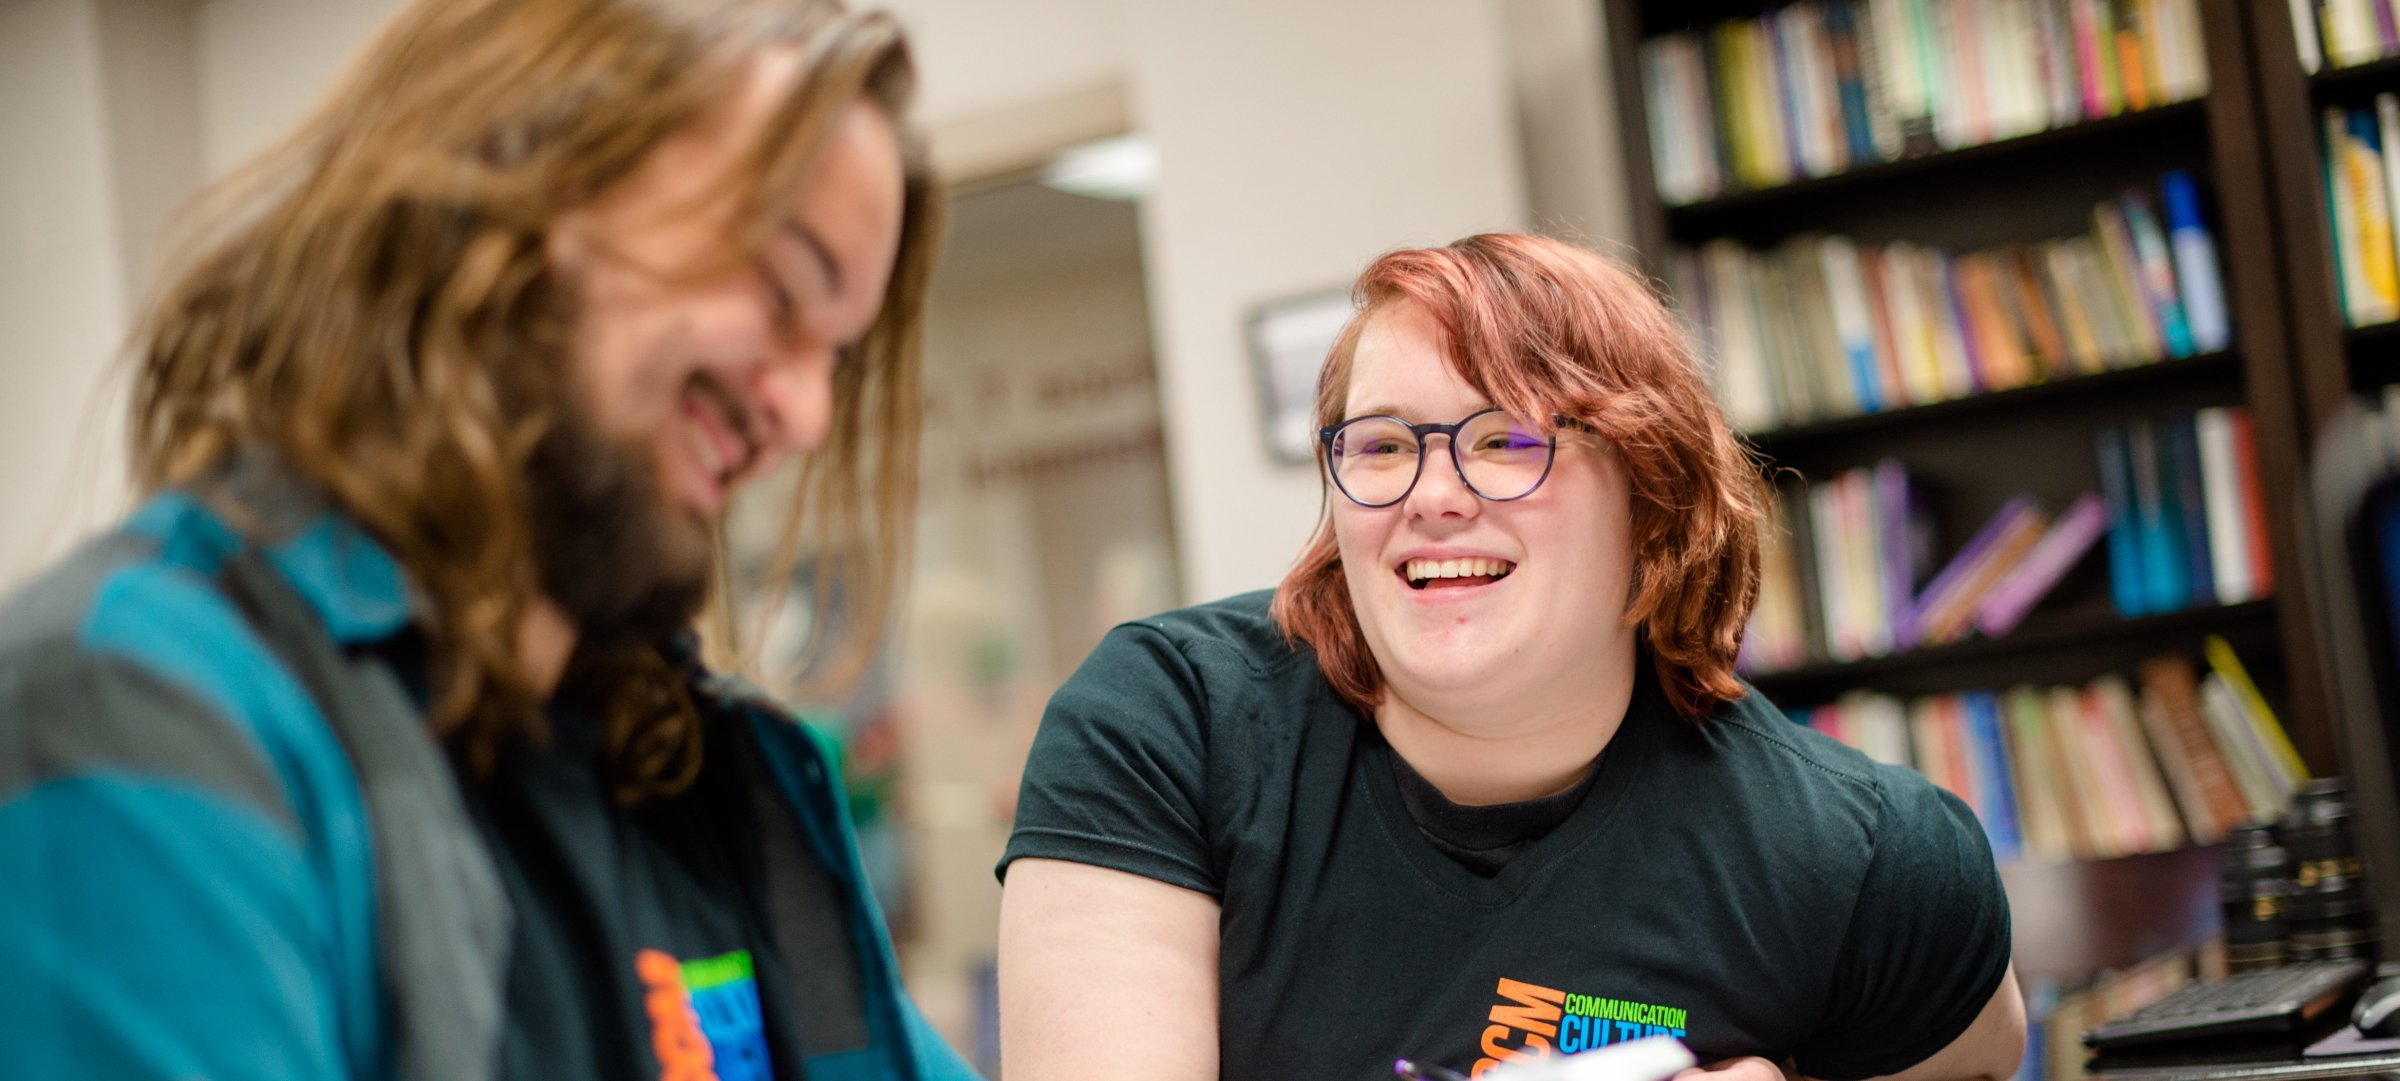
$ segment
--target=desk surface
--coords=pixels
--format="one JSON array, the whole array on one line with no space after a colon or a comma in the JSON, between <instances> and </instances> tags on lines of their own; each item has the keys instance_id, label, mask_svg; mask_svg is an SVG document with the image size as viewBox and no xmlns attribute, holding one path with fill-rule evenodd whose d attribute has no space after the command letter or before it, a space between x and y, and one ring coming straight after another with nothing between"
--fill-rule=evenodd
<instances>
[{"instance_id":1,"label":"desk surface","mask_svg":"<svg viewBox=\"0 0 2400 1081\"><path fill-rule=\"evenodd\" d=\"M2388 1077L2400 1075L2400 1050L2356 1055L2312 1058L2293 1057L2264 1061L2142 1065L2091 1071L2089 1076L2097 1081L2309 1081L2353 1077Z\"/></svg>"}]
</instances>

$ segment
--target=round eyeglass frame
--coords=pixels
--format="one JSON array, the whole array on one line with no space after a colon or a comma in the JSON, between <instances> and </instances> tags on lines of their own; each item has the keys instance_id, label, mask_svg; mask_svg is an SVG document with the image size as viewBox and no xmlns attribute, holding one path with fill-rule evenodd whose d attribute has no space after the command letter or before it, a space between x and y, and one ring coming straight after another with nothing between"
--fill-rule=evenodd
<instances>
[{"instance_id":1,"label":"round eyeglass frame","mask_svg":"<svg viewBox=\"0 0 2400 1081\"><path fill-rule=\"evenodd\" d=\"M1427 454L1426 439L1435 434L1446 435L1450 459L1463 487L1477 497L1488 502L1512 502L1529 496L1540 489L1556 462L1557 437L1555 429L1547 439L1542 473L1522 492L1512 496L1496 497L1485 493L1468 478L1458 454L1458 432L1484 415L1507 412L1497 407L1479 410L1455 422L1412 424L1403 419L1385 414L1369 414L1346 419L1337 424L1319 429L1318 434L1324 471L1335 488L1354 504L1371 509L1387 508L1406 500L1421 480ZM1415 469L1407 485L1393 499L1383 502L1369 502L1352 493L1343 483L1335 466L1334 443L1344 429L1369 420L1391 421L1405 427L1415 440L1417 448ZM1561 428L1582 426L1570 418L1554 417L1554 423Z\"/></svg>"}]
</instances>

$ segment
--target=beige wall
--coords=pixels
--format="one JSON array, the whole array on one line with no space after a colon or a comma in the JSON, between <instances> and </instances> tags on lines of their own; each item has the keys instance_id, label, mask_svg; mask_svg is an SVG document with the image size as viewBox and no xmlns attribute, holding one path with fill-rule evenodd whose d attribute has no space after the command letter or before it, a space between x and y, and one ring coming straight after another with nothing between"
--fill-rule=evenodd
<instances>
[{"instance_id":1,"label":"beige wall","mask_svg":"<svg viewBox=\"0 0 2400 1081\"><path fill-rule=\"evenodd\" d=\"M192 35L189 6L180 0L15 0L0 6L0 169L0 584L17 579L47 561L76 537L120 514L125 501L118 388L109 377L125 326L150 275L169 210L196 182L198 153L190 116Z\"/></svg>"},{"instance_id":2,"label":"beige wall","mask_svg":"<svg viewBox=\"0 0 2400 1081\"><path fill-rule=\"evenodd\" d=\"M1195 601L1275 584L1318 514L1320 486L1312 467L1275 463L1263 446L1252 370L1242 337L1245 315L1254 304L1347 283L1374 254L1397 245L1445 242L1472 231L1523 226L1527 213L1496 7L1453 0L1383 0L1359 4L1289 3L1284 0L1126 0L1136 118L1161 149L1162 181L1145 208L1145 231L1185 591Z\"/></svg>"},{"instance_id":3,"label":"beige wall","mask_svg":"<svg viewBox=\"0 0 2400 1081\"><path fill-rule=\"evenodd\" d=\"M1114 623L1173 606L1172 549L1141 259L1132 208L1023 188L966 197L960 239L980 250L953 252L930 300L926 363L929 405L916 557L894 685L903 749L903 803L909 815L913 896L906 957L910 987L933 1023L963 1049L973 1044L974 973L995 956L999 890L991 872L1007 839L1015 779L1047 696ZM1007 245L1012 229L989 227L995 213L1035 216L1083 238L1071 247L1033 238ZM1028 265L1010 268L1008 251L1025 251Z\"/></svg>"},{"instance_id":4,"label":"beige wall","mask_svg":"<svg viewBox=\"0 0 2400 1081\"><path fill-rule=\"evenodd\" d=\"M1124 6L1121 0L894 0L859 5L889 9L909 28L921 75L919 115L936 124L1054 97L1119 78L1125 69Z\"/></svg>"},{"instance_id":5,"label":"beige wall","mask_svg":"<svg viewBox=\"0 0 2400 1081\"><path fill-rule=\"evenodd\" d=\"M1261 447L1241 319L1253 303L1345 282L1373 253L1400 243L1441 242L1471 230L1532 224L1581 237L1623 236L1622 186L1601 148L1610 121L1591 5L1583 0L1415 0L1288 4L1266 0L897 0L925 62L924 118L937 129L1045 101L1091 101L1094 86L1124 98L1126 119L1160 143L1166 176L1144 215L1185 595L1194 599L1272 584L1315 517L1317 485L1308 468L1271 464ZM21 552L56 548L25 535L84 413L95 365L121 334L151 238L137 222L190 189L189 166L119 168L112 157L140 147L158 161L198 160L211 176L250 155L298 117L400 0L11 0L0 40L0 133L10 205L0 241L0 368L12 393L0 400L0 431L24 449L0 475L0 581L23 571ZM159 111L112 108L111 54L170 55L158 20L126 17L141 8L184 8L193 42L183 65L119 66ZM71 494L115 508L108 483L77 482ZM69 536L104 510L47 530ZM116 459L103 456L94 473L113 483ZM196 125L164 122L197 111Z\"/></svg>"},{"instance_id":6,"label":"beige wall","mask_svg":"<svg viewBox=\"0 0 2400 1081\"><path fill-rule=\"evenodd\" d=\"M1615 92L1606 64L1606 29L1597 0L1507 0L1501 5L1511 88L1523 150L1532 228L1605 249L1633 241L1629 196L1620 153Z\"/></svg>"},{"instance_id":7,"label":"beige wall","mask_svg":"<svg viewBox=\"0 0 2400 1081\"><path fill-rule=\"evenodd\" d=\"M188 0L97 0L103 100L106 106L112 204L117 225L117 256L123 295L135 303L149 291L174 212L203 176L199 112L195 95L197 54L195 12Z\"/></svg>"},{"instance_id":8,"label":"beige wall","mask_svg":"<svg viewBox=\"0 0 2400 1081\"><path fill-rule=\"evenodd\" d=\"M260 151L302 117L308 108L330 89L334 76L402 4L400 0L199 0L198 7L198 70L207 174L217 176Z\"/></svg>"}]
</instances>

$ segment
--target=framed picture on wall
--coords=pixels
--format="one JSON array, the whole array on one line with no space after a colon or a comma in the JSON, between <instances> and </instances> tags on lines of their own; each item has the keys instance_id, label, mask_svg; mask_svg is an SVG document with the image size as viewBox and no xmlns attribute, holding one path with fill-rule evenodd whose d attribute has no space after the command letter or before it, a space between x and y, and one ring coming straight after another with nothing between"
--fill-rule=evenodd
<instances>
[{"instance_id":1,"label":"framed picture on wall","mask_svg":"<svg viewBox=\"0 0 2400 1081\"><path fill-rule=\"evenodd\" d=\"M1302 465L1313 462L1316 437L1313 407L1317 380L1328 353L1354 310L1346 289L1330 289L1257 305L1247 319L1247 337L1260 397L1264 440L1271 459Z\"/></svg>"}]
</instances>

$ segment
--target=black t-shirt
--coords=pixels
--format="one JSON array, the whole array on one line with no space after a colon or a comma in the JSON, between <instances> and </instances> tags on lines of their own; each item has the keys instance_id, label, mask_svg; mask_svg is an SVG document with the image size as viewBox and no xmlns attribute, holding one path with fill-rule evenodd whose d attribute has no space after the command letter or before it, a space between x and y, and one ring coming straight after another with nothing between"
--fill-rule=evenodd
<instances>
[{"instance_id":1,"label":"black t-shirt","mask_svg":"<svg viewBox=\"0 0 2400 1081\"><path fill-rule=\"evenodd\" d=\"M1386 753L1404 809L1427 840L1446 855L1483 878L1495 875L1512 859L1569 818L1592 788L1598 772L1592 769L1562 793L1519 802L1474 806L1457 804L1446 797L1397 754ZM1381 734L1369 727L1361 735L1375 737Z\"/></svg>"},{"instance_id":2,"label":"black t-shirt","mask_svg":"<svg viewBox=\"0 0 2400 1081\"><path fill-rule=\"evenodd\" d=\"M600 772L598 735L587 721L554 709L552 747L505 754L489 783L461 785L515 911L501 1077L517 1079L575 1078L596 1081L648 1081L681 1074L663 1070L662 1058L706 1062L721 1081L797 1081L800 1045L790 1027L789 979L759 903L764 891L748 792L733 754L737 734L726 725L710 731L702 775L684 794L627 808L615 803Z\"/></svg>"},{"instance_id":3,"label":"black t-shirt","mask_svg":"<svg viewBox=\"0 0 2400 1081\"><path fill-rule=\"evenodd\" d=\"M1912 771L1882 765L1788 721L1755 696L1723 706L1698 726L1676 718L1646 678L1582 798L1565 820L1484 878L1443 853L1414 824L1373 723L1335 697L1308 651L1290 649L1267 616L1268 594L1257 593L1116 628L1052 700L1036 739L1001 874L1018 857L1054 858L1116 868L1202 892L1220 900L1220 1076L1380 1079L1398 1056L1469 1070L1481 1059L1580 1050L1657 1032L1681 1036L1703 1061L1756 1053L1833 1081L1891 1073L1922 1061L1964 1032L1999 985L2010 957L2008 909L1985 839L1965 806Z\"/></svg>"}]
</instances>

